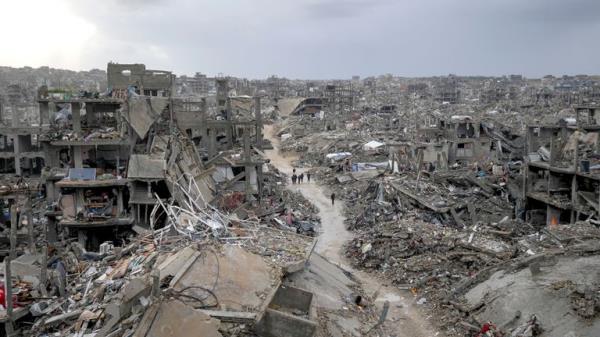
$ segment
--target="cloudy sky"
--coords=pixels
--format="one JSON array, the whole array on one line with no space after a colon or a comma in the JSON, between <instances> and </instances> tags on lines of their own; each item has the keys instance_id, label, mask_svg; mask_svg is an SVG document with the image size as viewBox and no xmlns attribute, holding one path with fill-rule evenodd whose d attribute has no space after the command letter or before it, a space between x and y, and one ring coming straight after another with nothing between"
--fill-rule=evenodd
<instances>
[{"instance_id":1,"label":"cloudy sky","mask_svg":"<svg viewBox=\"0 0 600 337\"><path fill-rule=\"evenodd\" d=\"M154 69L172 70L178 74L192 74L197 71L211 75L219 74L263 79L271 74L293 78L348 78L353 75L367 76L388 73L403 76L426 76L453 73L464 75L496 75L520 73L532 78L548 74L600 74L600 0L145 0L0 0L0 29L3 33L0 65L17 66L48 66L75 69L105 68L108 61L123 63L141 62Z\"/></svg>"}]
</instances>

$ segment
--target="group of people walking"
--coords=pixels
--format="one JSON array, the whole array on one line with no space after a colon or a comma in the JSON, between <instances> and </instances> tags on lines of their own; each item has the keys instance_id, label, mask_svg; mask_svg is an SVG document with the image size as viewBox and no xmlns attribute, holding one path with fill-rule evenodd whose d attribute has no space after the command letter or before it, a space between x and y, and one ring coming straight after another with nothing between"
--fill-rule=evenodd
<instances>
[{"instance_id":1,"label":"group of people walking","mask_svg":"<svg viewBox=\"0 0 600 337\"><path fill-rule=\"evenodd\" d=\"M292 180L292 184L299 184L303 183L304 179L304 173L299 173L301 174L297 175L295 169L293 170L293 174L291 178ZM310 182L310 178L311 176L309 172L306 173L307 181L309 184Z\"/></svg>"},{"instance_id":2,"label":"group of people walking","mask_svg":"<svg viewBox=\"0 0 600 337\"><path fill-rule=\"evenodd\" d=\"M293 171L293 175L291 176L292 184L302 184L304 179L304 172L300 173L301 174L296 174L296 170L294 167ZM331 203L333 207L335 203L335 197L336 197L335 193L332 193L330 197L331 197ZM310 183L310 180L311 176L310 172L306 172L307 182Z\"/></svg>"}]
</instances>

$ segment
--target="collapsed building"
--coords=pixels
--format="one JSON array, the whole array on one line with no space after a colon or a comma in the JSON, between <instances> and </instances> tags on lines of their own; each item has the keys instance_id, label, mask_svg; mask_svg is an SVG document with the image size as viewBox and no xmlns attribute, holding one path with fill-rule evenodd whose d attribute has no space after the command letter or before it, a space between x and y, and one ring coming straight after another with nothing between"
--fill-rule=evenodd
<instances>
[{"instance_id":1,"label":"collapsed building","mask_svg":"<svg viewBox=\"0 0 600 337\"><path fill-rule=\"evenodd\" d=\"M4 299L0 316L6 335L91 335L99 336L162 335L166 328L174 335L237 336L314 336L318 329L327 335L345 333L347 326L325 326L316 316L339 320L341 307L353 306L349 319L362 327L378 323L375 308L363 308L354 298L360 286L329 262L313 253L316 217L314 206L294 193L283 189L285 178L263 157L270 144L264 139L261 97L231 96L227 79L218 78L215 105L209 106L205 97L197 101L173 96L174 76L171 72L146 69L143 64L108 64L107 92L72 92L43 88L38 91L39 114L27 128L19 124L2 125L3 144L2 215L0 244L3 248ZM333 273L345 283L337 288L325 288L319 279L325 271ZM326 307L317 305L312 290L324 297L336 292L337 299ZM316 272L304 268L310 258L321 268ZM241 269L248 271L243 278L238 275Z\"/></svg>"},{"instance_id":2,"label":"collapsed building","mask_svg":"<svg viewBox=\"0 0 600 337\"><path fill-rule=\"evenodd\" d=\"M139 204L140 182L147 178L160 179L164 183L165 176L159 177L150 166L146 175L140 175L136 167L152 148L148 146L155 138L147 135L155 119L164 115L168 116L169 104L168 97L172 84L171 73L146 70L143 65L120 65L109 63L108 68L110 94L103 97L70 97L66 95L51 95L39 97L40 113L43 117L42 125L48 124L48 132L41 135L46 161L44 176L48 203L56 205L51 214L60 211L57 222L52 214L51 226L66 229L69 236L76 237L81 245L89 250L97 250L102 243L116 236L126 235L134 226L142 224L141 219L147 219L150 209ZM151 183L147 182L148 189L143 193L152 195ZM157 166L159 173L165 168L165 164ZM130 166L130 155L136 160ZM133 173L131 181L127 173Z\"/></svg>"},{"instance_id":3,"label":"collapsed building","mask_svg":"<svg viewBox=\"0 0 600 337\"><path fill-rule=\"evenodd\" d=\"M598 286L591 269L597 264L600 187L597 177L597 107L592 104L572 107L575 102L593 102L597 97L597 79L586 77L524 79L521 75L501 78L458 77L406 79L387 75L349 81L302 81L273 77L260 81L201 75L177 78L169 71L147 69L143 64L108 64L106 73L93 71L93 80L75 92L47 84L35 92L38 109L25 109L29 87L10 87L9 98L22 108L3 109L0 136L1 209L0 238L5 297L0 319L8 336L20 331L25 335L114 336L178 335L235 336L363 336L374 329L381 335L391 335L371 299L350 274L315 252L315 236L321 229L317 207L292 188L284 188L289 178L271 164L265 152L274 148L264 136L263 125L273 122L280 150L298 155L293 168L308 172L345 202L346 225L354 237L343 249L348 261L356 268L375 272L414 298L413 305L430 312L446 336L478 335L487 326L512 336L582 336L598 334ZM106 76L105 87L96 77Z\"/></svg>"},{"instance_id":4,"label":"collapsed building","mask_svg":"<svg viewBox=\"0 0 600 337\"><path fill-rule=\"evenodd\" d=\"M397 286L413 294L416 303L432 313L444 333L450 336L482 335L490 329L492 336L585 336L598 334L598 312L595 308L597 286L586 273L584 265L597 258L599 186L595 177L597 150L597 108L592 104L548 112L548 107L574 103L559 99L552 91L532 103L527 98L500 91L482 100L486 93L480 89L465 93L470 103L457 101L451 105L432 97L413 95L398 101L396 110L386 112L376 108L388 100L368 105L350 115L333 114L325 104L323 115L336 119L336 124L347 126L327 131L327 122L316 115L292 115L281 121L276 134L281 138L281 150L298 155L297 167L304 167L345 202L346 225L356 237L346 246L346 254L355 267L377 272ZM528 107L525 113L510 113L499 105L491 111L490 104L522 99L517 104ZM526 83L521 77L509 81L511 86ZM417 106L413 100L426 100Z\"/></svg>"},{"instance_id":5,"label":"collapsed building","mask_svg":"<svg viewBox=\"0 0 600 337\"><path fill-rule=\"evenodd\" d=\"M210 111L206 100L181 102L174 113L176 122L191 138L197 146L197 151L206 165L214 168L213 178L219 191L242 192L248 197L262 194L263 168L265 161L260 154L268 145L263 138L262 130L263 126L260 95L253 98L247 97L229 97L229 86L227 78L217 79L216 106Z\"/></svg>"},{"instance_id":6,"label":"collapsed building","mask_svg":"<svg viewBox=\"0 0 600 337\"><path fill-rule=\"evenodd\" d=\"M564 119L557 125L534 125L529 127L527 133L527 158L523 184L526 218L529 222L548 225L569 224L574 222L598 217L600 195L596 163L598 155L598 132L599 126L596 115L599 108L593 106L577 106L575 119Z\"/></svg>"}]
</instances>

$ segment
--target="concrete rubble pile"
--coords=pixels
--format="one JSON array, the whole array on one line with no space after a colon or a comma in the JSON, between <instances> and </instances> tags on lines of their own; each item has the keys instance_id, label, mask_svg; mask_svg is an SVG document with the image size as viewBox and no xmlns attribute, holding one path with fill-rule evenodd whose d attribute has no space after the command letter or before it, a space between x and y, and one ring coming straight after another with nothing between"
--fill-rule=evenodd
<instances>
[{"instance_id":1,"label":"concrete rubble pile","mask_svg":"<svg viewBox=\"0 0 600 337\"><path fill-rule=\"evenodd\" d=\"M324 166L343 159L335 156L337 154L351 153L353 161L358 163L366 161L383 162L387 161L387 154L383 152L383 147L379 148L364 148L364 145L369 143L369 137L358 135L349 136L343 133L338 134L329 132L322 132L300 137L291 137L283 141L281 149L283 152L298 153L303 153L298 162L298 166ZM379 144L386 145L381 143L377 142Z\"/></svg>"},{"instance_id":2,"label":"concrete rubble pile","mask_svg":"<svg viewBox=\"0 0 600 337\"><path fill-rule=\"evenodd\" d=\"M530 88L524 89L519 96L491 99L487 90L479 88L474 80L461 78L458 85L471 99L453 97L450 92L443 92L444 101L437 103L436 92L410 96L394 93L396 79L380 79L384 84L377 93L367 91L359 93L359 108L341 111L334 105L306 99L290 110L288 117L278 123L277 135L281 140L281 151L297 157L295 165L309 172L334 195L344 201L347 228L354 231L354 238L346 245L346 255L355 267L377 272L396 286L412 294L416 305L430 313L446 336L589 336L598 334L597 291L593 270L598 251L595 243L598 233L598 168L597 109L592 96L579 98L580 105L563 95Z\"/></svg>"},{"instance_id":3,"label":"concrete rubble pile","mask_svg":"<svg viewBox=\"0 0 600 337\"><path fill-rule=\"evenodd\" d=\"M250 334L254 319L272 290L277 287L286 268L298 268L297 264L303 264L312 244L312 240L279 231L261 230L247 226L231 227L232 236L219 240L204 239L193 240L179 234L166 235L163 231L139 236L130 244L122 248L107 246L99 253L87 252L76 243L68 243L64 246L51 246L48 259L38 255L24 255L11 262L11 275L24 280L12 286L16 294L14 314L32 315L33 325L23 334L40 335L86 335L92 333L96 336L168 333L175 336L185 332L183 324L190 324L181 315L187 312L199 320L197 329L207 336L220 336L219 329L226 335L244 331ZM160 317L160 311L168 312L172 306L175 316L158 325L154 317ZM39 264L47 263L51 271L46 288ZM236 275L240 267L248 271L242 276ZM211 317L221 318L223 326L219 327L219 321Z\"/></svg>"},{"instance_id":4,"label":"concrete rubble pile","mask_svg":"<svg viewBox=\"0 0 600 337\"><path fill-rule=\"evenodd\" d=\"M526 79L521 76L485 77L442 76L425 78L384 76L331 81L290 80L273 76L261 81L200 74L178 77L169 71L148 69L142 64L108 64L106 71L72 72L46 68L0 69L0 272L2 276L0 321L7 336L261 336L397 336L399 322L386 321L389 305L377 309L378 291L367 295L357 277L323 256L331 253L406 292L446 336L600 336L598 268L600 263L600 165L597 106L600 101L600 79L585 75ZM317 206L296 188L265 152L275 145L263 137L264 124L273 123L279 151L294 157L293 168L312 175L312 183L304 191L312 191L315 181L333 195L331 213L338 214L337 200L343 200L347 227L353 233L343 252L315 253L319 233L328 230L321 203ZM77 89L64 89L65 80Z\"/></svg>"},{"instance_id":5,"label":"concrete rubble pile","mask_svg":"<svg viewBox=\"0 0 600 337\"><path fill-rule=\"evenodd\" d=\"M348 272L313 251L321 224L317 207L299 193L286 188L289 179L266 159L264 151L272 146L262 135L263 121L277 120L280 112L275 106L261 107L261 94L250 96L234 94L227 78L216 78L216 97L176 96L175 76L167 71L146 69L144 64L108 64L106 90L101 92L42 87L37 92L38 109L24 121L15 118L0 126L1 215L0 234L2 286L0 290L0 321L7 336L246 336L268 337L361 336L372 330L386 334L387 327L380 327L381 313ZM265 102L277 102L267 96Z\"/></svg>"},{"instance_id":6,"label":"concrete rubble pile","mask_svg":"<svg viewBox=\"0 0 600 337\"><path fill-rule=\"evenodd\" d=\"M599 251L595 241L600 232L592 222L579 222L575 224L548 227L528 224L514 217L515 211L512 206L517 196L512 195L508 185L514 182L493 176L478 177L472 172L441 172L419 177L409 172L399 176L381 172L369 180L352 179L341 184L336 176L322 171L318 179L323 179L336 194L342 196L346 204L347 227L355 231L356 236L347 246L346 254L357 267L378 271L398 287L411 292L417 304L434 313L437 322L448 336L477 334L487 322L494 322L498 330L512 336L542 336L541 331L558 336L578 331L583 336L598 333L597 324L587 327L585 321L596 317L596 287L590 277L581 275L588 267L577 268L554 275L551 268L565 268L571 261L583 264L598 258ZM534 302L535 294L516 290L510 281L503 281L497 286L497 278L508 278L508 275L519 275L513 282L521 283L520 289L530 282L553 292L545 297L545 302ZM552 321L554 307L552 303L559 303L564 313L572 312L580 317L563 323ZM514 316L509 317L499 308L515 308ZM551 284L544 278L536 280L538 275L553 275ZM514 298L513 302L503 301L504 295ZM531 299L532 305L522 299L516 300L519 296ZM536 316L518 316L522 313L535 313ZM528 335L518 332L529 329Z\"/></svg>"}]
</instances>

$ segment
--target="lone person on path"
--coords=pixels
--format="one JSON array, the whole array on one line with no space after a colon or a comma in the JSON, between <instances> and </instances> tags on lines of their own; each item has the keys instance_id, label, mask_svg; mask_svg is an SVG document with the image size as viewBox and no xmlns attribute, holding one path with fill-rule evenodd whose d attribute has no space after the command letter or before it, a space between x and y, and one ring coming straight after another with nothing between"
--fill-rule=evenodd
<instances>
[{"instance_id":1,"label":"lone person on path","mask_svg":"<svg viewBox=\"0 0 600 337\"><path fill-rule=\"evenodd\" d=\"M310 179L311 175L310 172L307 172L307 183L310 183Z\"/></svg>"},{"instance_id":2,"label":"lone person on path","mask_svg":"<svg viewBox=\"0 0 600 337\"><path fill-rule=\"evenodd\" d=\"M335 193L332 193L331 196L331 200L332 206L334 206L335 198Z\"/></svg>"}]
</instances>

